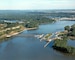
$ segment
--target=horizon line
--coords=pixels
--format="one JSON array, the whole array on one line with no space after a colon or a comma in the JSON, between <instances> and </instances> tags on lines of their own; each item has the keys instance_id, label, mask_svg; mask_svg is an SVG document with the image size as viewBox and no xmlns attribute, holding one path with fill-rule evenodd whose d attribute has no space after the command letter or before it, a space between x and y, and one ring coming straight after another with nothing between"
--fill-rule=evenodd
<instances>
[{"instance_id":1,"label":"horizon line","mask_svg":"<svg viewBox=\"0 0 75 60\"><path fill-rule=\"evenodd\" d=\"M75 10L75 9L0 9L1 10Z\"/></svg>"}]
</instances>

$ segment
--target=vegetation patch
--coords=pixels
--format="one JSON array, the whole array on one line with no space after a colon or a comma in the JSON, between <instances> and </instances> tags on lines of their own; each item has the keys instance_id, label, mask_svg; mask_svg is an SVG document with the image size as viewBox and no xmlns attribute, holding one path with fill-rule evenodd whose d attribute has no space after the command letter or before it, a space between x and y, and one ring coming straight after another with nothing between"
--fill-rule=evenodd
<instances>
[{"instance_id":1,"label":"vegetation patch","mask_svg":"<svg viewBox=\"0 0 75 60\"><path fill-rule=\"evenodd\" d=\"M13 23L4 23L3 25L5 25L0 27L4 27L0 29L0 41L4 41L7 37L10 37L12 36L19 33L20 32L23 31L25 27L23 25L15 23L14 24ZM5 26L6 25L6 26Z\"/></svg>"},{"instance_id":2,"label":"vegetation patch","mask_svg":"<svg viewBox=\"0 0 75 60\"><path fill-rule=\"evenodd\" d=\"M47 40L51 37L52 33L49 33L45 35L44 38Z\"/></svg>"},{"instance_id":3,"label":"vegetation patch","mask_svg":"<svg viewBox=\"0 0 75 60\"><path fill-rule=\"evenodd\" d=\"M72 39L74 39L75 37L75 24L71 25L73 26L65 26L64 28L67 32L68 30L67 36L71 38Z\"/></svg>"},{"instance_id":4,"label":"vegetation patch","mask_svg":"<svg viewBox=\"0 0 75 60\"><path fill-rule=\"evenodd\" d=\"M58 35L61 36L62 36L62 40L58 40L58 39L54 41L54 43L53 48L62 52L67 53L73 55L75 55L75 47L69 46L68 47L67 42L69 35L72 39L72 37L75 37L75 32L74 34L75 30L75 24L71 26L65 26L65 30L69 31L65 34L66 33Z\"/></svg>"}]
</instances>

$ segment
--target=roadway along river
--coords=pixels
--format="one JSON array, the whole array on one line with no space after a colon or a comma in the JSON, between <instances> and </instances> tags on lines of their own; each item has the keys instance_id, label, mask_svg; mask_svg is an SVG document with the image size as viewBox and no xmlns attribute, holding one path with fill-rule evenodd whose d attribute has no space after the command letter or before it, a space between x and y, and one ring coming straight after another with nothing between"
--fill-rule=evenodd
<instances>
[{"instance_id":1,"label":"roadway along river","mask_svg":"<svg viewBox=\"0 0 75 60\"><path fill-rule=\"evenodd\" d=\"M53 43L52 41L45 49L44 46L46 43L45 41L40 42L40 40L36 38L32 37L25 37L15 36L17 37L12 37L8 39L9 40L1 43L0 44L0 60L75 60L75 57L71 56L68 56L64 54L52 49L51 47ZM75 21L59 21L51 24L41 25L40 24L39 29L35 30L28 31L24 31L24 32L20 34L42 34L43 33L44 34L49 33L53 33L57 31L61 31L64 30L64 26L69 25L71 25L75 23ZM75 42L74 44L75 41L70 40L69 39L68 44L74 46L75 48Z\"/></svg>"}]
</instances>

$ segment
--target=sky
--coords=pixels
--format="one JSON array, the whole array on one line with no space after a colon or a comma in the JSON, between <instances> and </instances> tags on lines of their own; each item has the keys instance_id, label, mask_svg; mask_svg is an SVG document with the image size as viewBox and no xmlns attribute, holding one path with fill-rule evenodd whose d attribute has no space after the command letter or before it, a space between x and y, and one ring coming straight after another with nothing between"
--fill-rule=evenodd
<instances>
[{"instance_id":1,"label":"sky","mask_svg":"<svg viewBox=\"0 0 75 60\"><path fill-rule=\"evenodd\" d=\"M75 0L1 0L0 3L0 10L41 10L46 9L44 10L49 9L75 9Z\"/></svg>"}]
</instances>

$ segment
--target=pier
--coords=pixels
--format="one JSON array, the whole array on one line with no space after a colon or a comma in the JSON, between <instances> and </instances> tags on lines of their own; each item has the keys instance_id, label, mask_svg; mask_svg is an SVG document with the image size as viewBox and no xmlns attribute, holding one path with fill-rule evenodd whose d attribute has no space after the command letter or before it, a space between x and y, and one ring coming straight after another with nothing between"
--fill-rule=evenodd
<instances>
[{"instance_id":1,"label":"pier","mask_svg":"<svg viewBox=\"0 0 75 60\"><path fill-rule=\"evenodd\" d=\"M60 34L56 33L58 34L54 33L52 33L52 35L48 37L48 39L45 38L45 35L44 37L40 39L40 41L44 41L43 40L47 42L44 46L45 47L49 46L47 45L50 44L51 41L59 39L60 41L61 39L62 38L57 36Z\"/></svg>"},{"instance_id":2,"label":"pier","mask_svg":"<svg viewBox=\"0 0 75 60\"><path fill-rule=\"evenodd\" d=\"M51 41L59 39L60 41L61 39L62 38L57 36L60 34L56 33L52 33L52 35L51 35L46 38L45 37L49 34L43 35L45 34L19 34L14 36L25 37L34 37L40 39L40 42L44 40L44 41L48 42L43 46L46 47L50 44ZM9 35L8 36L9 38Z\"/></svg>"},{"instance_id":3,"label":"pier","mask_svg":"<svg viewBox=\"0 0 75 60\"><path fill-rule=\"evenodd\" d=\"M47 45L51 42L51 38L48 43L44 45L44 47L49 46Z\"/></svg>"},{"instance_id":4,"label":"pier","mask_svg":"<svg viewBox=\"0 0 75 60\"><path fill-rule=\"evenodd\" d=\"M48 46L48 44L52 41L58 39L62 39L59 37L55 37L57 38L52 38L48 40L48 41L44 46L44 47Z\"/></svg>"}]
</instances>

